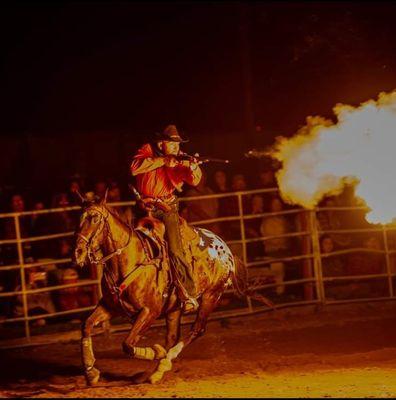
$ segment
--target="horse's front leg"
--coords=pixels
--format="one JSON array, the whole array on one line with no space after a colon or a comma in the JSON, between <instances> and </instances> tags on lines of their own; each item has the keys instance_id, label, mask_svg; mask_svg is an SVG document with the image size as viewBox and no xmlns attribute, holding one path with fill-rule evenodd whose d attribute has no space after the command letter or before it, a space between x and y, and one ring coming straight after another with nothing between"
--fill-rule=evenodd
<instances>
[{"instance_id":1,"label":"horse's front leg","mask_svg":"<svg viewBox=\"0 0 396 400\"><path fill-rule=\"evenodd\" d=\"M184 340L180 341L168 351L165 358L161 359L154 373L150 377L149 379L151 383L158 383L162 378L165 372L172 370L172 360L176 358L184 348L205 332L208 316L216 306L221 296L222 292L217 291L212 293L204 293L198 310L196 319L189 334Z\"/></svg>"},{"instance_id":2,"label":"horse's front leg","mask_svg":"<svg viewBox=\"0 0 396 400\"><path fill-rule=\"evenodd\" d=\"M99 303L93 312L85 321L82 326L81 353L84 372L88 385L92 385L96 384L99 380L100 375L100 371L94 367L95 359L93 351L92 342L92 337L91 337L93 328L99 323L102 322L107 321L111 318L111 314Z\"/></svg>"},{"instance_id":3,"label":"horse's front leg","mask_svg":"<svg viewBox=\"0 0 396 400\"><path fill-rule=\"evenodd\" d=\"M151 347L137 347L133 345L136 344L139 337L131 333L128 338L131 341L129 345L125 343L124 348L128 354L132 354L135 358L147 360L161 360L167 356L167 351L176 344L180 337L180 324L181 310L180 307L172 311L171 311L166 314L167 331L166 338L166 349L159 344L155 344ZM158 362L145 372L134 378L136 383L142 383L148 381L152 375L158 368ZM149 328L147 324L140 332L141 335L145 330ZM132 348L133 353L130 352Z\"/></svg>"},{"instance_id":4,"label":"horse's front leg","mask_svg":"<svg viewBox=\"0 0 396 400\"><path fill-rule=\"evenodd\" d=\"M150 347L137 347L135 346L138 342L143 332L150 328L152 324L158 316L158 313L155 313L147 307L143 307L140 311L137 318L134 323L128 337L124 340L123 345L123 349L125 353L135 358L147 360L151 360L165 356L165 350L160 345L155 345L154 348Z\"/></svg>"}]
</instances>

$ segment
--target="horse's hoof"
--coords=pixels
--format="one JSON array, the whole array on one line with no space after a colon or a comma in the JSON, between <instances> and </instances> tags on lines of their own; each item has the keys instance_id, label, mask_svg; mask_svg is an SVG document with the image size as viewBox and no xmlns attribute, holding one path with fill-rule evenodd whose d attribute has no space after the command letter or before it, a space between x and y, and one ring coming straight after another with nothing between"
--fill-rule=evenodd
<instances>
[{"instance_id":1,"label":"horse's hoof","mask_svg":"<svg viewBox=\"0 0 396 400\"><path fill-rule=\"evenodd\" d=\"M172 362L167 358L165 358L160 360L156 369L154 373L150 376L149 381L151 384L155 384L159 383L162 379L164 375L164 373L171 370L172 368Z\"/></svg>"},{"instance_id":2,"label":"horse's hoof","mask_svg":"<svg viewBox=\"0 0 396 400\"><path fill-rule=\"evenodd\" d=\"M88 371L85 372L85 375L87 383L90 386L92 386L98 383L100 376L100 372L98 369L94 368L93 368Z\"/></svg>"},{"instance_id":3,"label":"horse's hoof","mask_svg":"<svg viewBox=\"0 0 396 400\"><path fill-rule=\"evenodd\" d=\"M149 381L152 384L158 384L162 379L164 374L156 372L150 376Z\"/></svg>"}]
</instances>

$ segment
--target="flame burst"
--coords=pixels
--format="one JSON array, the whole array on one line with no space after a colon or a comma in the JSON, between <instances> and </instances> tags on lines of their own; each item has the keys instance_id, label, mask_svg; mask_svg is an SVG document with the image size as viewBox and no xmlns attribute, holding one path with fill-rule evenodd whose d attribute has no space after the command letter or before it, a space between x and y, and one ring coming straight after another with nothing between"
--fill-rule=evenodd
<instances>
[{"instance_id":1,"label":"flame burst","mask_svg":"<svg viewBox=\"0 0 396 400\"><path fill-rule=\"evenodd\" d=\"M321 117L308 117L306 125L290 138L278 137L270 156L282 162L282 169L278 171L277 178L281 195L286 202L300 205L309 209L313 209L324 196L340 194L346 184L354 183L356 196L364 202L370 210L365 219L372 223L390 223L396 216L396 90L391 93L380 93L377 101L371 99L357 107L338 103L333 109L338 122L334 123Z\"/></svg>"}]
</instances>

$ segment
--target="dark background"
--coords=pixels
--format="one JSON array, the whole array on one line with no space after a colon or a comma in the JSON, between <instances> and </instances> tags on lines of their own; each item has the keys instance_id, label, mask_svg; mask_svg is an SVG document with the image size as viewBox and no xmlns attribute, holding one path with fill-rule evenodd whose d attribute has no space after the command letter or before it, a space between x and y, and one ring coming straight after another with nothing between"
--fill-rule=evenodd
<instances>
[{"instance_id":1,"label":"dark background","mask_svg":"<svg viewBox=\"0 0 396 400\"><path fill-rule=\"evenodd\" d=\"M191 141L184 150L232 159L232 171L244 171L255 166L242 155L246 150L271 144L275 135L291 135L304 123L306 116L318 114L331 117L333 106L338 102L356 105L385 91L396 89L396 26L395 21L396 3L385 2L103 2L2 3L0 17L2 60L0 76L2 120L0 125L2 154L0 166L0 184L42 190L61 188L68 176L78 172L93 180L102 177L127 178L132 153L152 134L173 122Z\"/></svg>"}]
</instances>

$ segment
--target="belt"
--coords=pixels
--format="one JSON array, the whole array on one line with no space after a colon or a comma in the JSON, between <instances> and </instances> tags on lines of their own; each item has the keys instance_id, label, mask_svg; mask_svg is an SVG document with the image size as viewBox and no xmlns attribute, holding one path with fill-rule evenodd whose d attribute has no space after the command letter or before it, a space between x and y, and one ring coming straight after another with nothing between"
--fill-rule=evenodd
<instances>
[{"instance_id":1,"label":"belt","mask_svg":"<svg viewBox=\"0 0 396 400\"><path fill-rule=\"evenodd\" d=\"M171 206L177 204L177 197L173 195L169 196L163 197L142 197L141 200L146 208L149 209L157 208L165 212L168 212L172 210Z\"/></svg>"},{"instance_id":2,"label":"belt","mask_svg":"<svg viewBox=\"0 0 396 400\"><path fill-rule=\"evenodd\" d=\"M159 202L170 203L176 202L177 198L176 196L172 194L172 195L160 197L159 196L155 197L147 196L142 196L142 201L146 203L147 202L151 202L155 203Z\"/></svg>"}]
</instances>

